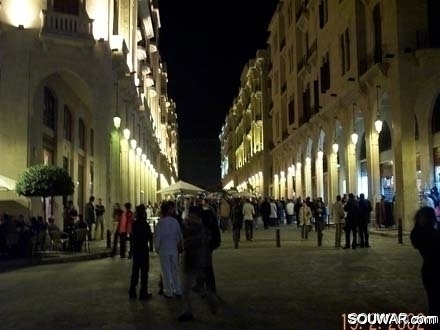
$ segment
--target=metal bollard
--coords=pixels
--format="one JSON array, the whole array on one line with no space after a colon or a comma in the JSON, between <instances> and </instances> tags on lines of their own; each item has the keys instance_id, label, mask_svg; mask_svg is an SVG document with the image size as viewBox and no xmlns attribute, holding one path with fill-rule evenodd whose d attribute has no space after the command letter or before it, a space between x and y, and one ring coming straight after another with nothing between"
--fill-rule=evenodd
<instances>
[{"instance_id":1,"label":"metal bollard","mask_svg":"<svg viewBox=\"0 0 440 330\"><path fill-rule=\"evenodd\" d=\"M111 248L111 231L109 230L107 230L106 237L106 246L107 248Z\"/></svg>"},{"instance_id":2,"label":"metal bollard","mask_svg":"<svg viewBox=\"0 0 440 330\"><path fill-rule=\"evenodd\" d=\"M402 220L400 217L398 220L398 244L403 244L403 229Z\"/></svg>"},{"instance_id":3,"label":"metal bollard","mask_svg":"<svg viewBox=\"0 0 440 330\"><path fill-rule=\"evenodd\" d=\"M276 247L280 247L281 246L280 243L280 229L276 229Z\"/></svg>"}]
</instances>

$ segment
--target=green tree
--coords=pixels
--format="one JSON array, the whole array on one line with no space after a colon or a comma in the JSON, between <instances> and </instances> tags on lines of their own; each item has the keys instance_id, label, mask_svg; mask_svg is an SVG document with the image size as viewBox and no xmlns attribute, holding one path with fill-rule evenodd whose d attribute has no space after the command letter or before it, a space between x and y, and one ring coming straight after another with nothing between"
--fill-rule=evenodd
<instances>
[{"instance_id":1,"label":"green tree","mask_svg":"<svg viewBox=\"0 0 440 330\"><path fill-rule=\"evenodd\" d=\"M43 202L44 218L46 219L46 197L65 196L73 194L75 187L71 177L66 170L56 166L38 164L40 165L35 165L28 168L21 174L16 184L16 191L19 195L29 197L43 197Z\"/></svg>"}]
</instances>

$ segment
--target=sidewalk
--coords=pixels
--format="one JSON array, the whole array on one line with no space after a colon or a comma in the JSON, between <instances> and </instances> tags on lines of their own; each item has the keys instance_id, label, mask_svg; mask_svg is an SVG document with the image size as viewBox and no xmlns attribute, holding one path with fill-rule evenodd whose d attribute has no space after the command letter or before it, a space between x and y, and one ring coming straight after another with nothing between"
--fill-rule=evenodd
<instances>
[{"instance_id":1,"label":"sidewalk","mask_svg":"<svg viewBox=\"0 0 440 330\"><path fill-rule=\"evenodd\" d=\"M90 241L90 252L76 252L54 251L48 251L40 252L40 254L29 258L13 258L6 256L0 256L0 273L9 271L20 268L39 265L52 264L71 262L83 261L104 258L111 256L111 249L106 248L106 243L105 239L100 241Z\"/></svg>"}]
</instances>

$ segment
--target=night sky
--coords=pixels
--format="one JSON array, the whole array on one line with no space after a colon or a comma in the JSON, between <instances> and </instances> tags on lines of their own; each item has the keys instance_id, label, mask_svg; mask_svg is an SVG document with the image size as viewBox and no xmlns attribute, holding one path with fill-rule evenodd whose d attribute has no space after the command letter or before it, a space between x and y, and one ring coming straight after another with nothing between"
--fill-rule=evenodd
<instances>
[{"instance_id":1,"label":"night sky","mask_svg":"<svg viewBox=\"0 0 440 330\"><path fill-rule=\"evenodd\" d=\"M220 181L220 145L218 137L226 115L234 99L238 94L241 74L245 64L256 55L257 48L266 48L268 35L267 28L279 0L238 0L232 1L198 0L194 1L168 0L159 0L161 22L160 39L159 43L162 60L167 63L169 80L168 91L170 97L176 102L179 128L179 178L208 189L217 185Z\"/></svg>"}]
</instances>

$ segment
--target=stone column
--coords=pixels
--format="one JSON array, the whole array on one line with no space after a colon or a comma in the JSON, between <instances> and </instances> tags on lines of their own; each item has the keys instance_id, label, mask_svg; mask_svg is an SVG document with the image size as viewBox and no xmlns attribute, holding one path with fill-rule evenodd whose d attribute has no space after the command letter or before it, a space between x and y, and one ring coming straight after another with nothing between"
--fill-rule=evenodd
<instances>
[{"instance_id":1,"label":"stone column","mask_svg":"<svg viewBox=\"0 0 440 330\"><path fill-rule=\"evenodd\" d=\"M121 161L120 165L121 171L121 184L120 189L121 195L121 199L120 201L122 205L127 202L129 201L129 165L128 167L129 161L129 156L128 158L129 148L128 141L125 139L121 139L120 143L121 151Z\"/></svg>"},{"instance_id":2,"label":"stone column","mask_svg":"<svg viewBox=\"0 0 440 330\"><path fill-rule=\"evenodd\" d=\"M330 188L329 190L330 194L327 201L328 205L332 205L333 202L336 201L336 197L339 193L340 195L339 184L339 177L337 159L337 153L332 152L329 158L330 158L330 164L328 173L329 179L329 184Z\"/></svg>"},{"instance_id":3,"label":"stone column","mask_svg":"<svg viewBox=\"0 0 440 330\"><path fill-rule=\"evenodd\" d=\"M272 196L276 199L279 199L279 176L278 174L274 174L274 180L273 184L274 196Z\"/></svg>"},{"instance_id":4,"label":"stone column","mask_svg":"<svg viewBox=\"0 0 440 330\"><path fill-rule=\"evenodd\" d=\"M302 196L300 197L304 198L304 192L302 186L302 175L301 171L302 165L300 162L297 162L296 168L296 172L295 176L296 180L295 179L296 186L295 188L297 197Z\"/></svg>"},{"instance_id":5,"label":"stone column","mask_svg":"<svg viewBox=\"0 0 440 330\"><path fill-rule=\"evenodd\" d=\"M356 150L357 144L355 145L351 140L347 147L347 158L346 156L347 162L346 166L348 177L348 193L352 193L356 195L358 193L357 189L358 183L357 185L358 176L357 159L357 155Z\"/></svg>"},{"instance_id":6,"label":"stone column","mask_svg":"<svg viewBox=\"0 0 440 330\"><path fill-rule=\"evenodd\" d=\"M315 163L316 175L316 180L317 188L316 195L319 197L324 197L324 190L323 171L323 153L322 151L318 151Z\"/></svg>"},{"instance_id":7,"label":"stone column","mask_svg":"<svg viewBox=\"0 0 440 330\"><path fill-rule=\"evenodd\" d=\"M381 199L380 182L381 177L380 173L379 152L379 135L370 125L366 127L366 145L367 159L368 181L368 193L369 199L373 206Z\"/></svg>"},{"instance_id":8,"label":"stone column","mask_svg":"<svg viewBox=\"0 0 440 330\"><path fill-rule=\"evenodd\" d=\"M135 187L135 175L136 159L135 152L136 151L131 148L129 148L128 153L128 170L129 176L128 174L129 186L128 197L130 202L133 204L137 203L136 202Z\"/></svg>"},{"instance_id":9,"label":"stone column","mask_svg":"<svg viewBox=\"0 0 440 330\"><path fill-rule=\"evenodd\" d=\"M313 197L312 194L312 189L311 170L311 158L308 156L307 156L305 162L306 160L304 171L305 177L304 175L305 183L304 181L305 189L305 196L303 197Z\"/></svg>"}]
</instances>

